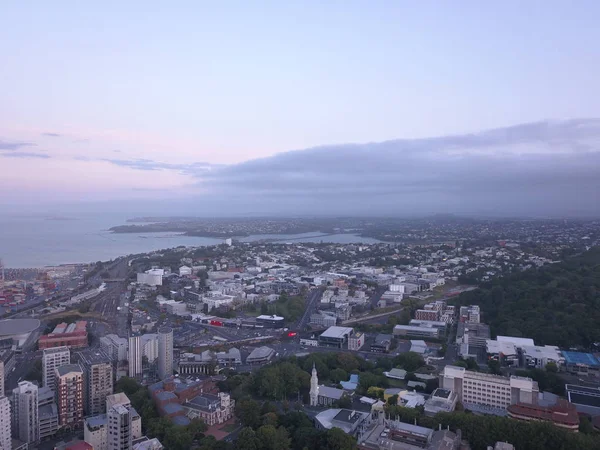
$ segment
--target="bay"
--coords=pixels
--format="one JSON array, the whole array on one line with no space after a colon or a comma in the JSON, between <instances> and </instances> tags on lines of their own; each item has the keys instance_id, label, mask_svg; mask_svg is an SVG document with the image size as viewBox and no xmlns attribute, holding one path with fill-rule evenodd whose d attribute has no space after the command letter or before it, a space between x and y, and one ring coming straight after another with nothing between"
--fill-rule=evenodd
<instances>
[{"instance_id":1,"label":"bay","mask_svg":"<svg viewBox=\"0 0 600 450\"><path fill-rule=\"evenodd\" d=\"M90 214L64 217L24 216L0 216L0 255L6 268L29 268L74 263L84 263L109 260L121 256L180 246L205 246L223 243L223 239L216 238L183 236L175 233L145 233L117 234L107 231L111 227L125 223L129 216L109 214ZM325 235L317 232L292 235L255 235L242 238L244 242L266 239L270 241L298 243L304 242L355 243L376 243L380 241L351 234L339 234Z\"/></svg>"}]
</instances>

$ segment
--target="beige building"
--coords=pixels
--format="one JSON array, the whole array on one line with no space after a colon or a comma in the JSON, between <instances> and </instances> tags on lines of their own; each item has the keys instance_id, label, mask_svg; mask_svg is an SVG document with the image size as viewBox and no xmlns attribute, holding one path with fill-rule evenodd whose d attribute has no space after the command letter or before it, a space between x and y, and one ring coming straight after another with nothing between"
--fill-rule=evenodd
<instances>
[{"instance_id":1,"label":"beige building","mask_svg":"<svg viewBox=\"0 0 600 450\"><path fill-rule=\"evenodd\" d=\"M38 386L28 381L20 381L18 385L12 392L12 406L13 436L25 443L30 444L34 444L39 441L39 429L38 402Z\"/></svg>"},{"instance_id":2,"label":"beige building","mask_svg":"<svg viewBox=\"0 0 600 450\"><path fill-rule=\"evenodd\" d=\"M11 407L10 402L8 398L4 396L0 397L0 448L4 450L5 449L12 449L11 430Z\"/></svg>"},{"instance_id":3,"label":"beige building","mask_svg":"<svg viewBox=\"0 0 600 450\"><path fill-rule=\"evenodd\" d=\"M132 432L132 439L138 439L142 437L142 431L141 418L139 414L131 407L131 403L129 399L126 394L122 393L108 395L106 405L107 411L106 409L107 415L111 408L118 405L122 405L127 408L131 408L132 414L131 421L132 419L132 424L131 428Z\"/></svg>"},{"instance_id":4,"label":"beige building","mask_svg":"<svg viewBox=\"0 0 600 450\"><path fill-rule=\"evenodd\" d=\"M500 409L506 409L509 405L517 403L536 404L539 391L538 383L529 378L513 376L507 377L469 371L462 367L447 365L440 377L440 387L456 392L459 401L465 404L480 405L486 407Z\"/></svg>"},{"instance_id":5,"label":"beige building","mask_svg":"<svg viewBox=\"0 0 600 450\"><path fill-rule=\"evenodd\" d=\"M95 416L104 413L106 409L106 398L113 393L113 368L109 356L100 351L87 351L78 353L79 358L79 362L84 372L84 398L86 415L91 416Z\"/></svg>"},{"instance_id":6,"label":"beige building","mask_svg":"<svg viewBox=\"0 0 600 450\"><path fill-rule=\"evenodd\" d=\"M66 364L70 364L70 351L67 346L52 348L43 350L42 362L43 380L43 386L56 391L55 374L56 368Z\"/></svg>"},{"instance_id":7,"label":"beige building","mask_svg":"<svg viewBox=\"0 0 600 450\"><path fill-rule=\"evenodd\" d=\"M84 388L83 371L78 364L66 364L55 369L55 374L57 390L57 402L59 418L59 425L62 427L79 428L83 425L84 407Z\"/></svg>"}]
</instances>

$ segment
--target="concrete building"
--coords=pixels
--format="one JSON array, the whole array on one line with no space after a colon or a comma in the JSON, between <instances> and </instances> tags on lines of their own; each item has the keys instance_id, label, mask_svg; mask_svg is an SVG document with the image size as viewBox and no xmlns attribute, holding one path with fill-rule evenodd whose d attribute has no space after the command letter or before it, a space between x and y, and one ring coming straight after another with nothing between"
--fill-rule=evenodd
<instances>
[{"instance_id":1,"label":"concrete building","mask_svg":"<svg viewBox=\"0 0 600 450\"><path fill-rule=\"evenodd\" d=\"M33 444L39 441L39 435L38 386L28 381L20 381L18 385L12 392L12 425L13 437L27 444Z\"/></svg>"},{"instance_id":2,"label":"concrete building","mask_svg":"<svg viewBox=\"0 0 600 450\"><path fill-rule=\"evenodd\" d=\"M66 364L55 369L56 377L57 398L59 418L60 427L79 428L83 425L84 407L84 390L83 371L78 364Z\"/></svg>"},{"instance_id":3,"label":"concrete building","mask_svg":"<svg viewBox=\"0 0 600 450\"><path fill-rule=\"evenodd\" d=\"M420 309L415 311L415 319L419 320L434 321L440 321L441 312L434 309Z\"/></svg>"},{"instance_id":4,"label":"concrete building","mask_svg":"<svg viewBox=\"0 0 600 450\"><path fill-rule=\"evenodd\" d=\"M158 335L154 333L149 333L141 336L142 357L146 357L149 363L153 363L158 357Z\"/></svg>"},{"instance_id":5,"label":"concrete building","mask_svg":"<svg viewBox=\"0 0 600 450\"><path fill-rule=\"evenodd\" d=\"M162 284L164 273L164 269L151 269L145 272L137 274L137 283L152 286L162 286Z\"/></svg>"},{"instance_id":6,"label":"concrete building","mask_svg":"<svg viewBox=\"0 0 600 450\"><path fill-rule=\"evenodd\" d=\"M128 339L120 337L114 334L108 334L100 339L100 346L103 351L109 356L114 363L117 363L128 359Z\"/></svg>"},{"instance_id":7,"label":"concrete building","mask_svg":"<svg viewBox=\"0 0 600 450\"><path fill-rule=\"evenodd\" d=\"M108 423L107 446L107 450L132 450L133 443L132 415L131 408L120 404L118 404L109 408L107 412Z\"/></svg>"},{"instance_id":8,"label":"concrete building","mask_svg":"<svg viewBox=\"0 0 600 450\"><path fill-rule=\"evenodd\" d=\"M169 327L163 327L158 330L158 374L160 379L164 379L171 376L173 373L173 329Z\"/></svg>"},{"instance_id":9,"label":"concrete building","mask_svg":"<svg viewBox=\"0 0 600 450\"><path fill-rule=\"evenodd\" d=\"M12 450L11 418L11 407L9 399L5 395L0 398L0 449L5 450Z\"/></svg>"},{"instance_id":10,"label":"concrete building","mask_svg":"<svg viewBox=\"0 0 600 450\"><path fill-rule=\"evenodd\" d=\"M479 405L490 409L491 414L493 409L504 410L510 405L518 403L531 404L537 404L539 389L537 383L529 378L513 376L507 377L469 371L461 367L446 365L440 376L440 388L454 391L457 395L459 401L466 405Z\"/></svg>"},{"instance_id":11,"label":"concrete building","mask_svg":"<svg viewBox=\"0 0 600 450\"><path fill-rule=\"evenodd\" d=\"M417 326L411 325L396 325L393 330L393 334L397 336L409 336L427 338L433 338L437 339L439 336L439 329L432 327Z\"/></svg>"},{"instance_id":12,"label":"concrete building","mask_svg":"<svg viewBox=\"0 0 600 450\"><path fill-rule=\"evenodd\" d=\"M271 360L274 356L275 352L272 348L265 346L260 347L256 348L250 353L246 359L246 364L252 365L253 364L262 364L267 362Z\"/></svg>"},{"instance_id":13,"label":"concrete building","mask_svg":"<svg viewBox=\"0 0 600 450\"><path fill-rule=\"evenodd\" d=\"M376 337L374 341L370 347L370 351L376 353L387 353L390 348L392 339L392 335L379 333Z\"/></svg>"},{"instance_id":14,"label":"concrete building","mask_svg":"<svg viewBox=\"0 0 600 450\"><path fill-rule=\"evenodd\" d=\"M323 332L318 338L320 346L340 348L347 347L349 338L354 332L353 328L349 327L332 326Z\"/></svg>"},{"instance_id":15,"label":"concrete building","mask_svg":"<svg viewBox=\"0 0 600 450\"><path fill-rule=\"evenodd\" d=\"M101 351L88 351L78 353L79 361L84 373L84 398L86 415L93 416L103 413L106 408L106 396L113 394L113 368L109 357Z\"/></svg>"},{"instance_id":16,"label":"concrete building","mask_svg":"<svg viewBox=\"0 0 600 450\"><path fill-rule=\"evenodd\" d=\"M365 342L365 337L364 333L360 332L358 332L348 337L348 349L352 351L357 351L361 349Z\"/></svg>"},{"instance_id":17,"label":"concrete building","mask_svg":"<svg viewBox=\"0 0 600 450\"><path fill-rule=\"evenodd\" d=\"M58 410L55 398L54 391L46 387L38 388L38 408L39 430L39 437L41 441L48 439L55 435L59 428Z\"/></svg>"},{"instance_id":18,"label":"concrete building","mask_svg":"<svg viewBox=\"0 0 600 450\"><path fill-rule=\"evenodd\" d=\"M339 428L346 434L354 436L358 436L362 434L370 422L371 414L367 412L345 409L328 409L317 414L315 418L315 426L317 429L326 430L330 429L334 427Z\"/></svg>"},{"instance_id":19,"label":"concrete building","mask_svg":"<svg viewBox=\"0 0 600 450\"><path fill-rule=\"evenodd\" d=\"M100 415L89 417L84 420L84 441L92 445L94 450L108 450L108 444L107 440L108 436L108 418L106 414L100 414Z\"/></svg>"},{"instance_id":20,"label":"concrete building","mask_svg":"<svg viewBox=\"0 0 600 450\"><path fill-rule=\"evenodd\" d=\"M543 421L552 423L556 426L568 431L577 432L579 428L579 416L575 406L565 399L559 399L555 405L549 406L545 406L517 403L518 404L509 405L507 409L509 417L516 419L527 421Z\"/></svg>"},{"instance_id":21,"label":"concrete building","mask_svg":"<svg viewBox=\"0 0 600 450\"><path fill-rule=\"evenodd\" d=\"M142 356L141 337L138 335L134 335L128 337L128 371L129 377L134 378L139 380L141 377L143 372L142 363Z\"/></svg>"},{"instance_id":22,"label":"concrete building","mask_svg":"<svg viewBox=\"0 0 600 450\"><path fill-rule=\"evenodd\" d=\"M122 393L116 393L118 394L113 394L107 397L107 414L110 409L115 406L120 405L124 406L131 410L132 430L132 435L133 439L139 439L142 435L142 429L141 418L137 411L131 407L131 403L129 399L126 394Z\"/></svg>"},{"instance_id":23,"label":"concrete building","mask_svg":"<svg viewBox=\"0 0 600 450\"><path fill-rule=\"evenodd\" d=\"M68 347L59 347L55 348L47 349L43 350L42 362L43 382L43 386L47 387L56 392L56 368L61 367L59 366L70 364L70 351Z\"/></svg>"},{"instance_id":24,"label":"concrete building","mask_svg":"<svg viewBox=\"0 0 600 450\"><path fill-rule=\"evenodd\" d=\"M310 324L319 326L328 327L335 326L337 322L337 316L332 313L328 313L321 312L315 313L310 315Z\"/></svg>"},{"instance_id":25,"label":"concrete building","mask_svg":"<svg viewBox=\"0 0 600 450\"><path fill-rule=\"evenodd\" d=\"M468 306L461 306L459 310L459 321L465 323L480 323L480 309L478 305L472 305Z\"/></svg>"},{"instance_id":26,"label":"concrete building","mask_svg":"<svg viewBox=\"0 0 600 450\"><path fill-rule=\"evenodd\" d=\"M439 388L433 391L429 399L425 402L424 409L425 415L432 417L441 412L452 412L455 408L459 397L452 390Z\"/></svg>"}]
</instances>

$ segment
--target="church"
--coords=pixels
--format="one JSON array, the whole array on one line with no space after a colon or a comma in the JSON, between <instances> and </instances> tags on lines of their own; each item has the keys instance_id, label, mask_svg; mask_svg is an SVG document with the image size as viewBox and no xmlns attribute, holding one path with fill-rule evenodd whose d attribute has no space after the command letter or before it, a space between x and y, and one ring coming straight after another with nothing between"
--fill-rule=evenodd
<instances>
[{"instance_id":1,"label":"church","mask_svg":"<svg viewBox=\"0 0 600 450\"><path fill-rule=\"evenodd\" d=\"M318 374L315 365L313 364L311 379L310 396L310 406L331 406L342 398L346 393L344 390L330 387L318 384Z\"/></svg>"}]
</instances>

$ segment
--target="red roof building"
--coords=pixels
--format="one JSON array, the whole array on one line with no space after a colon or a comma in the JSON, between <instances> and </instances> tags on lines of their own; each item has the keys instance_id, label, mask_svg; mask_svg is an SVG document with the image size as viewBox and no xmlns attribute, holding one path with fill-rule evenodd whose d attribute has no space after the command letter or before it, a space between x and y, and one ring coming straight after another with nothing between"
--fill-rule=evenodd
<instances>
[{"instance_id":1,"label":"red roof building","mask_svg":"<svg viewBox=\"0 0 600 450\"><path fill-rule=\"evenodd\" d=\"M39 349L53 348L62 346L66 346L70 348L79 348L88 346L87 323L86 321L77 321L79 322L68 324L63 322L57 325L51 333L41 336L38 342Z\"/></svg>"},{"instance_id":2,"label":"red roof building","mask_svg":"<svg viewBox=\"0 0 600 450\"><path fill-rule=\"evenodd\" d=\"M579 417L575 405L564 399L559 399L555 405L546 407L528 404L518 403L507 407L509 417L521 420L532 421L545 421L550 422L559 427L571 431L578 432L579 424Z\"/></svg>"}]
</instances>

